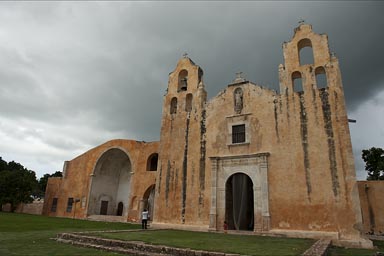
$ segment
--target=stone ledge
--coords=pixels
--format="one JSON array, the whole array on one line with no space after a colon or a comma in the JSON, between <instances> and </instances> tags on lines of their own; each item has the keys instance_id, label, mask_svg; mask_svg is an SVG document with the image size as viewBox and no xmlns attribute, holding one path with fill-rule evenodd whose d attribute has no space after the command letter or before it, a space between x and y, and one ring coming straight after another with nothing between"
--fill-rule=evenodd
<instances>
[{"instance_id":1,"label":"stone ledge","mask_svg":"<svg viewBox=\"0 0 384 256\"><path fill-rule=\"evenodd\" d=\"M292 230L273 229L269 231L269 233L281 235L288 237L297 238L302 238L319 239L334 240L338 240L339 238L339 233L337 232L313 231L293 230Z\"/></svg>"},{"instance_id":2,"label":"stone ledge","mask_svg":"<svg viewBox=\"0 0 384 256\"><path fill-rule=\"evenodd\" d=\"M181 230L194 231L207 232L209 228L209 226L207 225L197 225L179 224L162 223L158 222L152 222L151 226L155 229L172 229Z\"/></svg>"}]
</instances>

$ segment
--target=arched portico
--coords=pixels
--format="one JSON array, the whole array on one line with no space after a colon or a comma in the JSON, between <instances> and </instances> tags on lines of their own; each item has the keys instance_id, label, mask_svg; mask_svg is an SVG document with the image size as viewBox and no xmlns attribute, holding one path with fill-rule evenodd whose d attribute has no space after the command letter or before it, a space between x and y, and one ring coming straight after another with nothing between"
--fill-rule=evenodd
<instances>
[{"instance_id":1,"label":"arched portico","mask_svg":"<svg viewBox=\"0 0 384 256\"><path fill-rule=\"evenodd\" d=\"M88 211L87 210L88 215L114 215L127 216L127 211L129 202L130 190L130 184L132 165L128 155L122 150L118 148L112 148L103 153L98 160L94 169L91 180L91 186L89 198Z\"/></svg>"}]
</instances>

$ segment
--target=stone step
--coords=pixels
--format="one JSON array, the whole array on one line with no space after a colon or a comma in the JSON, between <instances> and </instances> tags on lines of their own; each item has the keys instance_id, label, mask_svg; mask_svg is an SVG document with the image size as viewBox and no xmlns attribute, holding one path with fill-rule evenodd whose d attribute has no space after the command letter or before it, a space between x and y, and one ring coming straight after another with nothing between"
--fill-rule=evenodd
<instances>
[{"instance_id":1,"label":"stone step","mask_svg":"<svg viewBox=\"0 0 384 256\"><path fill-rule=\"evenodd\" d=\"M313 245L302 254L302 256L323 256L327 255L327 253L328 249L331 244L331 240L328 240L323 239L316 241Z\"/></svg>"},{"instance_id":2,"label":"stone step","mask_svg":"<svg viewBox=\"0 0 384 256\"><path fill-rule=\"evenodd\" d=\"M89 220L97 221L114 222L127 222L127 218L123 216L105 215L90 215L86 218Z\"/></svg>"},{"instance_id":3,"label":"stone step","mask_svg":"<svg viewBox=\"0 0 384 256\"><path fill-rule=\"evenodd\" d=\"M169 256L166 254L162 254L146 252L142 252L131 249L122 248L117 246L109 247L102 245L97 244L80 242L58 238L56 241L82 247L108 251L113 252L130 255L139 256Z\"/></svg>"},{"instance_id":4,"label":"stone step","mask_svg":"<svg viewBox=\"0 0 384 256\"><path fill-rule=\"evenodd\" d=\"M56 240L59 242L71 243L71 244L80 246L89 247L111 251L119 252L131 255L140 255L156 256L160 255L165 256L229 256L239 256L239 254L229 254L218 252L212 252L197 250L186 248L178 248L160 245L155 245L147 244L143 242L139 241L126 241L111 239L89 236L83 234L67 233L58 234Z\"/></svg>"}]
</instances>

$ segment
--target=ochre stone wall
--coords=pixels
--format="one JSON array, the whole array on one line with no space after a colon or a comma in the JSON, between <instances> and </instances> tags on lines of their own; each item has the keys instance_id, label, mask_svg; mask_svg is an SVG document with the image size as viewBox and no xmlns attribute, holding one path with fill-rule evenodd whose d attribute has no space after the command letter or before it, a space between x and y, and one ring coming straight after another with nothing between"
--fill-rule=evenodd
<instances>
[{"instance_id":1,"label":"ochre stone wall","mask_svg":"<svg viewBox=\"0 0 384 256\"><path fill-rule=\"evenodd\" d=\"M206 94L202 80L202 70L188 58L182 58L178 63L176 69L170 75L169 80L168 91L164 98L162 125L161 130L159 164L160 167L157 179L155 203L155 212L154 221L160 223L186 224L199 225L208 225L209 203L209 194L210 190L208 186L209 182L205 168L206 163L205 144L205 113L204 106L206 99ZM180 74L188 72L187 83L187 88L180 88ZM188 96L192 99L190 110L187 106ZM172 101L177 102L174 106Z\"/></svg>"},{"instance_id":2,"label":"ochre stone wall","mask_svg":"<svg viewBox=\"0 0 384 256\"><path fill-rule=\"evenodd\" d=\"M155 183L156 171L147 171L147 161L149 156L154 153L158 153L158 142L142 142L130 140L112 140L92 149L70 161L66 162L63 174L63 178L50 178L48 182L45 199L44 215L53 216L87 218L87 211L88 201L93 172L99 158L106 152L111 149L119 149L125 152L128 156L131 163L131 183L129 184L131 193L127 195L129 204L127 219L139 220L140 203L146 190ZM68 198L81 199L76 204L76 213L73 205L72 211L66 212ZM51 212L51 207L54 197L58 198L58 203L56 212Z\"/></svg>"},{"instance_id":3,"label":"ochre stone wall","mask_svg":"<svg viewBox=\"0 0 384 256\"><path fill-rule=\"evenodd\" d=\"M358 185L360 200L362 214L363 220L363 225L364 233L371 234L380 235L384 235L384 206L383 202L384 190L384 181L358 181Z\"/></svg>"}]
</instances>

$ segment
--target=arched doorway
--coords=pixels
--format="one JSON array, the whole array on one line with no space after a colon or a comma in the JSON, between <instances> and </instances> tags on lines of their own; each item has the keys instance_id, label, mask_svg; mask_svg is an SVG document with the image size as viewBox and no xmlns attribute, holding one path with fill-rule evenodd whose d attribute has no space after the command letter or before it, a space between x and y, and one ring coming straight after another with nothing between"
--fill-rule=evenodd
<instances>
[{"instance_id":1,"label":"arched doorway","mask_svg":"<svg viewBox=\"0 0 384 256\"><path fill-rule=\"evenodd\" d=\"M236 173L229 177L226 183L225 190L225 219L228 224L228 229L233 230L254 230L254 202L253 187L253 183L251 179L248 175L241 173Z\"/></svg>"},{"instance_id":2,"label":"arched doorway","mask_svg":"<svg viewBox=\"0 0 384 256\"><path fill-rule=\"evenodd\" d=\"M101 155L96 164L92 177L91 191L90 192L88 210L88 215L118 215L122 216L127 214L127 211L124 211L124 208L127 209L129 196L130 192L131 162L127 154L123 150L116 148L108 150Z\"/></svg>"},{"instance_id":3,"label":"arched doorway","mask_svg":"<svg viewBox=\"0 0 384 256\"><path fill-rule=\"evenodd\" d=\"M117 214L115 215L119 216L122 216L123 212L124 206L122 202L120 202L118 203Z\"/></svg>"},{"instance_id":4,"label":"arched doorway","mask_svg":"<svg viewBox=\"0 0 384 256\"><path fill-rule=\"evenodd\" d=\"M141 211L142 210L147 209L149 213L150 219L152 220L154 216L153 215L154 205L155 189L155 185L153 184L146 190L143 196L143 202Z\"/></svg>"}]
</instances>

